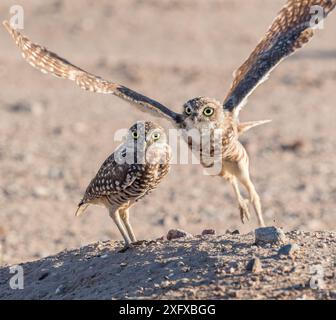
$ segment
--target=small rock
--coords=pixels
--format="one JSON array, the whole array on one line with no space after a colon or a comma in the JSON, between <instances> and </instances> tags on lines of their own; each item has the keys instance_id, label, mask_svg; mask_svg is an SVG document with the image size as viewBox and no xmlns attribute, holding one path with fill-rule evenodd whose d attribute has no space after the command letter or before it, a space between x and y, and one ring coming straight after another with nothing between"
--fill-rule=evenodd
<instances>
[{"instance_id":1,"label":"small rock","mask_svg":"<svg viewBox=\"0 0 336 320\"><path fill-rule=\"evenodd\" d=\"M100 258L104 259L108 258L108 254L103 254L105 255L100 256Z\"/></svg>"},{"instance_id":2,"label":"small rock","mask_svg":"<svg viewBox=\"0 0 336 320\"><path fill-rule=\"evenodd\" d=\"M167 280L162 282L160 287L164 289L170 287L172 284L172 282Z\"/></svg>"},{"instance_id":3,"label":"small rock","mask_svg":"<svg viewBox=\"0 0 336 320\"><path fill-rule=\"evenodd\" d=\"M186 225L187 223L187 221L184 215L177 214L173 216L173 220L179 224L180 225Z\"/></svg>"},{"instance_id":4,"label":"small rock","mask_svg":"<svg viewBox=\"0 0 336 320\"><path fill-rule=\"evenodd\" d=\"M186 264L182 261L180 261L176 264L180 267L184 267L185 265Z\"/></svg>"},{"instance_id":5,"label":"small rock","mask_svg":"<svg viewBox=\"0 0 336 320\"><path fill-rule=\"evenodd\" d=\"M45 107L45 103L40 101L29 102L25 101L20 101L8 106L7 110L10 112L15 113L32 113L33 115L40 116L44 111Z\"/></svg>"},{"instance_id":6,"label":"small rock","mask_svg":"<svg viewBox=\"0 0 336 320\"><path fill-rule=\"evenodd\" d=\"M233 274L235 273L235 268L231 267L228 271L228 273Z\"/></svg>"},{"instance_id":7,"label":"small rock","mask_svg":"<svg viewBox=\"0 0 336 320\"><path fill-rule=\"evenodd\" d=\"M291 256L295 254L299 249L299 246L296 244L288 244L286 245L281 247L278 252L279 255L284 255Z\"/></svg>"},{"instance_id":8,"label":"small rock","mask_svg":"<svg viewBox=\"0 0 336 320\"><path fill-rule=\"evenodd\" d=\"M60 286L59 285L55 291L55 294L58 295L63 293L65 289L64 285L62 283Z\"/></svg>"},{"instance_id":9,"label":"small rock","mask_svg":"<svg viewBox=\"0 0 336 320\"><path fill-rule=\"evenodd\" d=\"M242 294L240 292L236 291L232 291L234 290L230 291L229 290L228 295L231 299L232 298L240 299L242 296Z\"/></svg>"},{"instance_id":10,"label":"small rock","mask_svg":"<svg viewBox=\"0 0 336 320\"><path fill-rule=\"evenodd\" d=\"M179 229L173 229L169 231L167 235L167 238L169 241L174 239L185 238L192 238L193 236L191 234Z\"/></svg>"},{"instance_id":11,"label":"small rock","mask_svg":"<svg viewBox=\"0 0 336 320\"><path fill-rule=\"evenodd\" d=\"M232 260L232 261L229 262L228 265L230 268L238 269L239 265L237 261Z\"/></svg>"},{"instance_id":12,"label":"small rock","mask_svg":"<svg viewBox=\"0 0 336 320\"><path fill-rule=\"evenodd\" d=\"M202 231L202 236L211 235L216 235L216 231L213 229L206 229Z\"/></svg>"},{"instance_id":13,"label":"small rock","mask_svg":"<svg viewBox=\"0 0 336 320\"><path fill-rule=\"evenodd\" d=\"M305 144L306 143L302 140L296 140L287 144L283 144L281 145L281 149L284 151L292 152L296 152L302 150L304 148Z\"/></svg>"},{"instance_id":14,"label":"small rock","mask_svg":"<svg viewBox=\"0 0 336 320\"><path fill-rule=\"evenodd\" d=\"M272 227L268 227L264 228L259 228L255 230L255 243L259 245L260 244L267 244L267 243L271 244L278 243L282 243L286 242L286 237L284 233L280 228Z\"/></svg>"},{"instance_id":15,"label":"small rock","mask_svg":"<svg viewBox=\"0 0 336 320\"><path fill-rule=\"evenodd\" d=\"M64 177L64 175L63 170L55 167L50 167L52 168L49 168L48 174L48 178L54 180L60 179Z\"/></svg>"},{"instance_id":16,"label":"small rock","mask_svg":"<svg viewBox=\"0 0 336 320\"><path fill-rule=\"evenodd\" d=\"M17 102L9 106L8 109L9 112L18 113L28 113L32 112L32 108L30 104L29 103L24 101L19 101L21 102Z\"/></svg>"},{"instance_id":17,"label":"small rock","mask_svg":"<svg viewBox=\"0 0 336 320\"><path fill-rule=\"evenodd\" d=\"M228 231L227 229L225 233L228 234L235 235L239 235L240 234L239 230L236 230L232 231L228 229Z\"/></svg>"},{"instance_id":18,"label":"small rock","mask_svg":"<svg viewBox=\"0 0 336 320\"><path fill-rule=\"evenodd\" d=\"M261 260L259 258L255 257L256 258L251 259L248 263L246 267L246 270L254 273L258 273L262 271L262 267Z\"/></svg>"},{"instance_id":19,"label":"small rock","mask_svg":"<svg viewBox=\"0 0 336 320\"><path fill-rule=\"evenodd\" d=\"M41 281L48 277L49 275L49 274L48 270L44 269L41 270L41 274L38 279L40 281Z\"/></svg>"},{"instance_id":20,"label":"small rock","mask_svg":"<svg viewBox=\"0 0 336 320\"><path fill-rule=\"evenodd\" d=\"M34 188L33 192L33 196L37 198L45 198L49 196L49 190L46 188L42 186L41 186Z\"/></svg>"},{"instance_id":21,"label":"small rock","mask_svg":"<svg viewBox=\"0 0 336 320\"><path fill-rule=\"evenodd\" d=\"M191 267L187 266L183 267L181 269L182 272L187 273L191 271Z\"/></svg>"}]
</instances>

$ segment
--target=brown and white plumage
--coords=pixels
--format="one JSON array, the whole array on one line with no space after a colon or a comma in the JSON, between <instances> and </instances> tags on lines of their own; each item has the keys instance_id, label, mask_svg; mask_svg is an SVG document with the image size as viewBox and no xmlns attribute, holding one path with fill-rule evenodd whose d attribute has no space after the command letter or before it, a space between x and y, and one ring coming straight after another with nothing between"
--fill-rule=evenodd
<instances>
[{"instance_id":1,"label":"brown and white plumage","mask_svg":"<svg viewBox=\"0 0 336 320\"><path fill-rule=\"evenodd\" d=\"M310 41L314 34L314 25L312 25L313 13L311 9L315 6L320 6L323 10L323 20L336 7L336 0L288 0L275 19L265 35L241 67L234 72L234 79L224 102L224 109L231 111L240 106L243 101L247 98L260 83L267 78L271 70L287 57L294 53ZM11 27L8 22L4 20L4 25L15 41L22 53L24 59L43 73L49 73L55 76L75 81L82 89L98 93L113 94L123 99L141 106L143 111L156 111L152 114L158 113L176 122L180 121L180 116L160 103L123 86L87 72L39 45L34 43Z\"/></svg>"},{"instance_id":2,"label":"brown and white plumage","mask_svg":"<svg viewBox=\"0 0 336 320\"><path fill-rule=\"evenodd\" d=\"M124 238L126 245L136 241L132 228L129 222L128 210L132 205L155 189L161 181L168 173L170 165L170 149L167 143L164 130L159 126L152 122L146 121L141 121L136 123L130 128L125 142L111 155L106 159L96 175L92 180L87 188L84 196L77 209L76 216L80 215L86 210L89 205L102 205L108 208L110 214Z\"/></svg>"},{"instance_id":3,"label":"brown and white plumage","mask_svg":"<svg viewBox=\"0 0 336 320\"><path fill-rule=\"evenodd\" d=\"M9 22L5 21L3 23L5 27L10 34L21 51L23 57L30 65L46 74L51 74L55 76L73 81L81 88L88 91L105 94L113 94L123 99L140 107L142 111L151 113L156 116L161 115L173 121L178 121L178 114L177 114L158 102L140 94L126 87L104 79L100 77L85 71L66 60L60 57L56 54L48 50L44 47L34 43L10 26Z\"/></svg>"},{"instance_id":4,"label":"brown and white plumage","mask_svg":"<svg viewBox=\"0 0 336 320\"><path fill-rule=\"evenodd\" d=\"M230 89L224 101L224 109L231 111L245 103L247 98L259 84L266 80L272 70L283 60L300 49L311 40L314 34L313 14L316 13L311 9L315 6L319 6L323 8L323 20L336 7L336 0L289 0L279 13L265 35L253 51L248 58L238 70L234 72L234 79Z\"/></svg>"},{"instance_id":5,"label":"brown and white plumage","mask_svg":"<svg viewBox=\"0 0 336 320\"><path fill-rule=\"evenodd\" d=\"M257 213L259 224L264 225L259 197L249 177L248 154L238 140L239 136L253 127L265 123L265 121L240 123L238 118L239 112L249 96L262 82L266 80L272 70L283 60L301 48L310 41L314 34L314 27L312 23L315 12L311 9L318 5L323 11L322 21L336 7L336 0L288 0L273 22L263 38L252 52L248 58L234 74L234 79L223 103L207 98L198 98L190 100L184 105L182 114L176 113L161 104L130 89L88 73L46 49L32 42L15 30L11 28L8 22L3 23L12 36L22 53L25 60L41 71L74 81L83 89L101 93L113 94L123 99L141 106L143 111L150 111L154 114L168 118L175 126L186 130L197 129L201 132L205 128L218 128L224 131L220 143L224 150L221 154L223 169L219 175L231 182L238 200L242 219L248 217L248 211L245 200L241 197L237 182L242 183L249 193L251 201ZM201 151L199 155L204 166L209 166L208 156ZM208 108L215 112L209 116L204 116L203 112ZM187 141L191 147L190 138L186 133ZM211 151L214 146L209 146Z\"/></svg>"}]
</instances>

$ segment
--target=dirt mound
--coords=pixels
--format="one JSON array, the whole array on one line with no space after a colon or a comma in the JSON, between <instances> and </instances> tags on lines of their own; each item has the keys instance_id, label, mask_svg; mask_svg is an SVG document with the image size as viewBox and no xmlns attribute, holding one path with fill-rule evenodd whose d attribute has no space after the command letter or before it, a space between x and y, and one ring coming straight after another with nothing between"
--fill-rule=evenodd
<instances>
[{"instance_id":1,"label":"dirt mound","mask_svg":"<svg viewBox=\"0 0 336 320\"><path fill-rule=\"evenodd\" d=\"M11 273L9 267L0 268L0 299L126 299L130 298L143 299L262 299L336 299L335 272L335 258L336 238L334 232L309 232L293 231L283 235L282 243L261 243L257 245L254 232L244 235L232 233L219 236L211 235L182 238L170 241L160 240L146 242L123 253L119 252L122 247L121 242L110 241L100 242L71 251L63 251L57 255L21 265L24 273L23 289L12 290L9 286L19 282L9 279L17 274Z\"/></svg>"}]
</instances>

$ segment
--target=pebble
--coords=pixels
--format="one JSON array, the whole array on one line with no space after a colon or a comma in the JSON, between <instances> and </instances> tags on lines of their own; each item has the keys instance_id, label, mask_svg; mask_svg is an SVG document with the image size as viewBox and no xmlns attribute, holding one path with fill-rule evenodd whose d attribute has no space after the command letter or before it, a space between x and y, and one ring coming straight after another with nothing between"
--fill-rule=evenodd
<instances>
[{"instance_id":1,"label":"pebble","mask_svg":"<svg viewBox=\"0 0 336 320\"><path fill-rule=\"evenodd\" d=\"M192 238L193 236L189 233L185 231L178 229L173 229L169 231L167 235L167 240L172 240L182 238Z\"/></svg>"},{"instance_id":2,"label":"pebble","mask_svg":"<svg viewBox=\"0 0 336 320\"><path fill-rule=\"evenodd\" d=\"M64 176L63 170L55 167L50 167L52 168L49 168L48 174L48 178L52 180L55 180L63 178Z\"/></svg>"},{"instance_id":3,"label":"pebble","mask_svg":"<svg viewBox=\"0 0 336 320\"><path fill-rule=\"evenodd\" d=\"M286 237L284 233L280 228L272 227L267 227L265 228L259 228L255 230L255 243L258 245L263 244L267 244L282 243L286 242Z\"/></svg>"},{"instance_id":4,"label":"pebble","mask_svg":"<svg viewBox=\"0 0 336 320\"><path fill-rule=\"evenodd\" d=\"M297 244L293 243L294 244L288 244L284 246L281 247L278 252L279 255L283 255L292 256L299 250L299 246Z\"/></svg>"},{"instance_id":5,"label":"pebble","mask_svg":"<svg viewBox=\"0 0 336 320\"><path fill-rule=\"evenodd\" d=\"M246 267L246 270L254 273L258 273L262 271L262 267L261 260L259 258L255 257L256 258L252 258L248 263Z\"/></svg>"},{"instance_id":6,"label":"pebble","mask_svg":"<svg viewBox=\"0 0 336 320\"><path fill-rule=\"evenodd\" d=\"M228 273L233 274L235 273L235 268L231 267L228 271Z\"/></svg>"},{"instance_id":7,"label":"pebble","mask_svg":"<svg viewBox=\"0 0 336 320\"><path fill-rule=\"evenodd\" d=\"M183 267L181 269L182 272L186 273L191 271L191 267L187 266Z\"/></svg>"},{"instance_id":8,"label":"pebble","mask_svg":"<svg viewBox=\"0 0 336 320\"><path fill-rule=\"evenodd\" d=\"M38 116L42 114L44 112L45 106L43 102L36 101L34 102L21 101L17 102L8 106L8 111L14 113L31 113L34 115Z\"/></svg>"},{"instance_id":9,"label":"pebble","mask_svg":"<svg viewBox=\"0 0 336 320\"><path fill-rule=\"evenodd\" d=\"M216 235L216 231L213 229L206 229L202 231L202 236L211 235Z\"/></svg>"},{"instance_id":10,"label":"pebble","mask_svg":"<svg viewBox=\"0 0 336 320\"><path fill-rule=\"evenodd\" d=\"M49 272L44 270L41 270L41 274L38 279L40 281L41 281L48 277L49 276Z\"/></svg>"},{"instance_id":11,"label":"pebble","mask_svg":"<svg viewBox=\"0 0 336 320\"><path fill-rule=\"evenodd\" d=\"M15 113L30 113L32 111L31 106L28 102L21 101L19 102L14 103L9 106L8 107L8 111Z\"/></svg>"},{"instance_id":12,"label":"pebble","mask_svg":"<svg viewBox=\"0 0 336 320\"><path fill-rule=\"evenodd\" d=\"M33 191L33 196L36 198L45 198L49 196L49 190L46 188L42 186L38 186L40 187L35 187Z\"/></svg>"},{"instance_id":13,"label":"pebble","mask_svg":"<svg viewBox=\"0 0 336 320\"><path fill-rule=\"evenodd\" d=\"M238 230L230 231L232 230L226 230L226 234L237 235L241 234L240 233L240 231Z\"/></svg>"},{"instance_id":14,"label":"pebble","mask_svg":"<svg viewBox=\"0 0 336 320\"><path fill-rule=\"evenodd\" d=\"M228 265L231 269L232 268L237 269L239 266L237 262L237 261L232 260L232 261L229 262Z\"/></svg>"},{"instance_id":15,"label":"pebble","mask_svg":"<svg viewBox=\"0 0 336 320\"><path fill-rule=\"evenodd\" d=\"M60 285L60 287L59 285L55 291L56 296L57 295L62 294L65 288L63 284Z\"/></svg>"},{"instance_id":16,"label":"pebble","mask_svg":"<svg viewBox=\"0 0 336 320\"><path fill-rule=\"evenodd\" d=\"M184 265L186 264L182 261L180 261L176 264L180 267L186 266Z\"/></svg>"}]
</instances>

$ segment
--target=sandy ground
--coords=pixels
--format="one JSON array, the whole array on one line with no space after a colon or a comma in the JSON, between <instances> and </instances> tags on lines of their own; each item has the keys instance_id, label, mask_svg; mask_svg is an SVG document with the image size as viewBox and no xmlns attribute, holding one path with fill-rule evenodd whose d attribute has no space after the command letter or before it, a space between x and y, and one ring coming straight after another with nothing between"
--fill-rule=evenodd
<instances>
[{"instance_id":1,"label":"sandy ground","mask_svg":"<svg viewBox=\"0 0 336 320\"><path fill-rule=\"evenodd\" d=\"M21 265L25 277L22 283L11 278L18 272L12 269L12 275L7 268L0 268L0 299L153 299L296 299L300 300L323 299L336 299L335 246L335 233L327 232L308 232L294 231L286 234L283 244L269 244L255 245L255 238L253 232L246 235L198 236L186 240L182 239L170 241L153 241L123 253L117 252L122 247L120 242L112 241L102 242L75 250L62 252L58 255ZM290 243L297 248L289 255L279 254L279 249L285 243ZM249 268L249 261L257 258L260 264L254 268ZM8 283L22 285L21 289L12 290Z\"/></svg>"},{"instance_id":2,"label":"sandy ground","mask_svg":"<svg viewBox=\"0 0 336 320\"><path fill-rule=\"evenodd\" d=\"M73 214L86 186L102 162L118 144L113 138L116 130L128 127L139 119L149 118L118 98L87 93L68 82L41 74L24 63L7 33L0 29L0 83L2 88L0 98L0 232L2 252L0 264L9 264L33 260L90 243L112 239L119 240L120 236L104 209L92 208L79 220ZM25 10L25 32L32 39L57 52L79 66L104 77L121 83L150 96L179 111L183 103L189 99L201 95L223 99L232 78L232 73L243 61L254 47L284 2L283 0L252 0L248 1L216 0L142 1L138 0L90 1L39 0L19 1L2 0L0 4L0 19L8 18L10 5L21 3ZM272 124L254 130L243 139L251 156L251 171L262 200L266 222L280 226L287 230L297 229L309 231L336 229L335 117L336 45L335 38L336 16L332 14L325 27L305 49L282 64L272 75L271 79L257 90L240 116L245 120L273 119ZM245 234L256 227L256 218L242 227L231 187L219 178L205 177L201 167L194 165L174 165L170 174L153 194L133 208L131 219L138 239L154 239L163 235L171 228L178 227L195 234L206 228L215 228L220 235L228 229L238 229ZM156 120L168 129L169 123L164 120Z\"/></svg>"}]
</instances>

